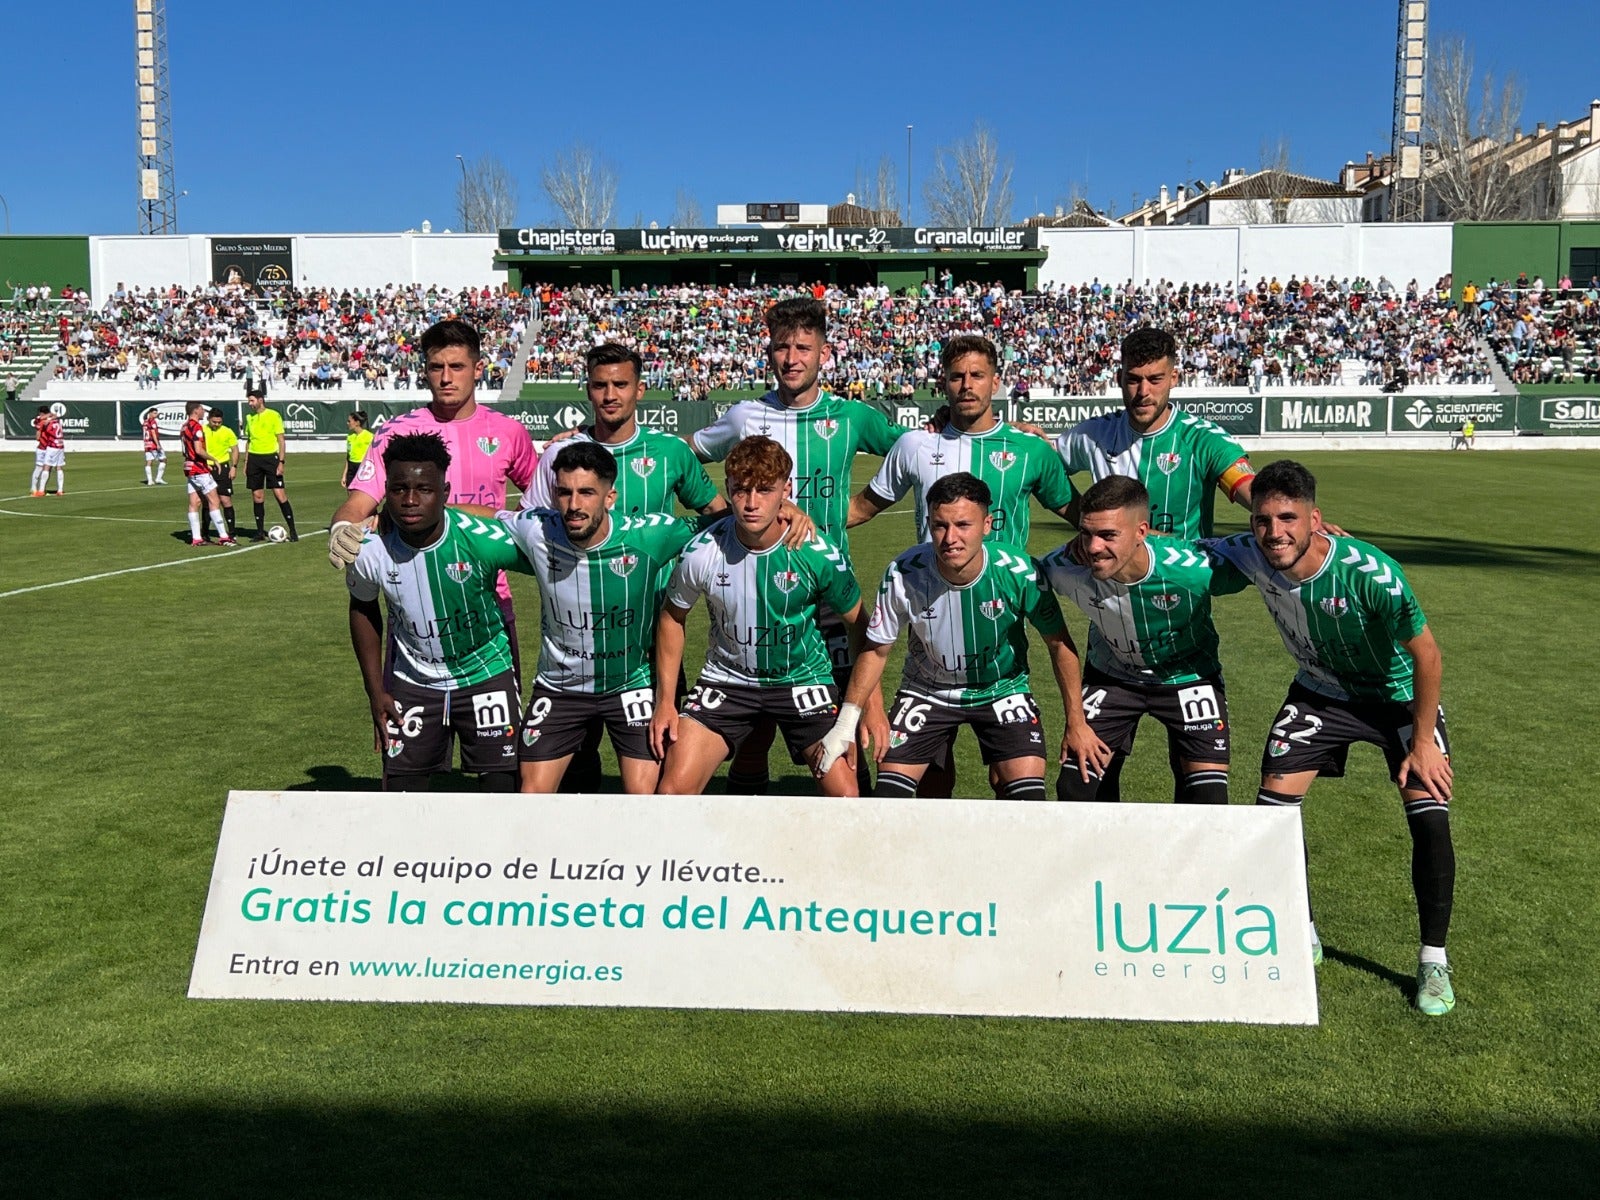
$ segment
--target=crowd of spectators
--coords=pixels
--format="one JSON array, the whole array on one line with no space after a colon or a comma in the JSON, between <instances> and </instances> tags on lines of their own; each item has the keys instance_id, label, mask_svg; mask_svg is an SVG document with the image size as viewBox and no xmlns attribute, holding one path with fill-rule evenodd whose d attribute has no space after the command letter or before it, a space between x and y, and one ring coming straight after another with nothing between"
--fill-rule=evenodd
<instances>
[{"instance_id":1,"label":"crowd of spectators","mask_svg":"<svg viewBox=\"0 0 1600 1200\"><path fill-rule=\"evenodd\" d=\"M1586 286L1575 287L1569 277L1560 278L1552 289L1541 277L1529 280L1525 274L1510 282L1491 280L1481 287L1471 281L1463 290L1463 303L1470 309L1485 338L1514 384L1570 383L1600 383L1600 278L1592 277Z\"/></svg>"},{"instance_id":2,"label":"crowd of spectators","mask_svg":"<svg viewBox=\"0 0 1600 1200\"><path fill-rule=\"evenodd\" d=\"M1490 379L1488 361L1450 294L1448 278L1427 289L1368 280L1292 279L1230 285L1167 283L1051 287L1029 294L995 285L946 283L899 295L882 286L805 288L669 286L614 291L600 287L538 288L544 322L528 356L529 380L577 380L587 348L607 339L622 339L640 348L649 386L687 400L717 390L758 390L768 385L762 314L776 300L805 289L828 305L833 346L830 386L853 395L907 396L936 387L941 339L957 332L987 333L1001 349L1008 384L1064 394L1103 395L1115 389L1119 340L1134 327L1153 323L1171 329L1179 340L1188 382L1206 386L1303 386L1485 383Z\"/></svg>"},{"instance_id":3,"label":"crowd of spectators","mask_svg":"<svg viewBox=\"0 0 1600 1200\"><path fill-rule=\"evenodd\" d=\"M528 321L531 299L487 287L455 289L391 286L374 289L278 289L264 294L237 287L127 289L119 286L99 308L91 307L86 296L58 309L55 378L134 380L140 388L157 387L162 379L267 378L278 386L310 389L410 387L415 376L415 340L433 322L455 315L476 325L483 339L483 387L499 387L510 369Z\"/></svg>"}]
</instances>

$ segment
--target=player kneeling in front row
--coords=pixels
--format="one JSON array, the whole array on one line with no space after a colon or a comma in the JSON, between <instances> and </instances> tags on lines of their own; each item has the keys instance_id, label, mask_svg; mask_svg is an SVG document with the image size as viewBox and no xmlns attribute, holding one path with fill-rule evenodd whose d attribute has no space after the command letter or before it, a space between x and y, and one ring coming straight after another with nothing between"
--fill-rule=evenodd
<instances>
[{"instance_id":1,"label":"player kneeling in front row","mask_svg":"<svg viewBox=\"0 0 1600 1200\"><path fill-rule=\"evenodd\" d=\"M1455 860L1449 822L1453 777L1441 697L1442 658L1425 617L1399 565L1376 547L1350 537L1331 535L1322 525L1313 476L1301 464L1286 460L1269 464L1255 478L1251 501L1252 533L1209 542L1218 556L1258 588L1299 671L1271 729L1263 757L1259 805L1299 806L1317 776L1342 777L1350 744L1363 740L1381 747L1398 788L1412 839L1412 876L1421 933L1416 1004L1427 1015L1443 1015L1455 1006L1445 947L1452 908ZM1320 961L1321 946L1313 928L1313 957Z\"/></svg>"},{"instance_id":2,"label":"player kneeling in front row","mask_svg":"<svg viewBox=\"0 0 1600 1200\"><path fill-rule=\"evenodd\" d=\"M820 768L821 742L837 715L839 695L827 646L817 624L818 605L825 602L844 619L853 653L860 648L863 620L860 589L841 550L819 536L792 548L783 543L786 528L778 513L792 491L792 459L786 450L770 437L743 438L727 455L724 474L732 511L689 544L672 577L656 631L656 695L650 742L664 762L659 791L665 794L701 794L718 766L742 744L763 717L774 719L794 761L810 765L824 795L858 795L853 753ZM707 662L678 714L671 695L682 663L687 614L701 594L706 597L711 619Z\"/></svg>"},{"instance_id":3,"label":"player kneeling in front row","mask_svg":"<svg viewBox=\"0 0 1600 1200\"><path fill-rule=\"evenodd\" d=\"M584 441L567 443L554 457L550 507L499 515L529 561L540 584L542 644L538 668L521 731L521 791L547 794L559 790L567 767L592 730L606 728L618 757L625 793L654 794L661 770L650 746L649 729L655 706L651 668L654 622L669 575L695 529L663 513L615 516L617 461L602 444Z\"/></svg>"},{"instance_id":4,"label":"player kneeling in front row","mask_svg":"<svg viewBox=\"0 0 1600 1200\"><path fill-rule=\"evenodd\" d=\"M1077 604L1091 620L1082 703L1091 730L1112 753L1105 770L1075 758L1065 763L1056 788L1062 801L1120 801L1120 776L1142 717L1148 714L1165 727L1176 756L1172 758L1178 802L1227 804L1230 733L1216 634L1211 615L1211 595L1238 592L1245 586L1230 569L1217 574L1205 546L1171 539L1150 540L1150 496L1142 482L1126 475L1108 475L1092 486L1080 501L1079 538L1045 557L1041 567L1052 588Z\"/></svg>"},{"instance_id":5,"label":"player kneeling in front row","mask_svg":"<svg viewBox=\"0 0 1600 1200\"><path fill-rule=\"evenodd\" d=\"M937 479L926 491L930 541L900 554L887 569L867 633L866 645L852 672L843 711L825 741L824 766L851 745L859 732L864 749L871 745L880 765L875 795L913 797L923 773L948 754L954 730L964 723L974 728L984 763L994 768L998 796L1011 799L1045 800L1045 740L1038 707L1029 689L1027 623L1033 624L1045 641L1067 713L1068 735L1060 749L1102 767L1109 754L1095 742L1083 719L1079 660L1056 599L1025 552L983 540L992 532L990 487L973 474L960 472ZM883 713L879 687L891 648L903 629L908 632L908 651L901 683L889 717Z\"/></svg>"},{"instance_id":6,"label":"player kneeling in front row","mask_svg":"<svg viewBox=\"0 0 1600 1200\"><path fill-rule=\"evenodd\" d=\"M460 741L463 771L478 774L484 792L516 791L518 695L506 623L495 591L500 570L533 571L505 527L459 512L447 512L449 452L436 434L393 436L383 451L388 532L367 534L346 573L351 640L369 700L386 791L427 791L432 774L450 768L452 735ZM390 619L392 662L383 664L383 617L376 600L383 593Z\"/></svg>"}]
</instances>

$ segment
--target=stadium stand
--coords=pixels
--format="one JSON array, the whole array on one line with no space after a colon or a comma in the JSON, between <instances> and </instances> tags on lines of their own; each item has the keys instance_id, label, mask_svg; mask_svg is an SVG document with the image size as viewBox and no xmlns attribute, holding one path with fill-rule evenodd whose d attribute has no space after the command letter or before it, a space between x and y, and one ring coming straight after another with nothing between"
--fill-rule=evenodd
<instances>
[{"instance_id":1,"label":"stadium stand","mask_svg":"<svg viewBox=\"0 0 1600 1200\"><path fill-rule=\"evenodd\" d=\"M1443 281L1432 289L1367 282L1290 278L1234 288L1181 284L1068 287L1025 294L974 282L898 296L881 287L807 289L828 303L835 339L831 386L856 396L906 396L935 385L941 337L957 332L982 332L996 339L1006 357L1006 379L1042 395L1104 395L1115 388L1118 342L1139 324L1161 324L1178 334L1189 384L1210 390L1310 386L1325 390L1392 390L1413 382L1447 390L1484 391L1492 387L1488 356L1473 322L1464 322ZM649 387L687 399L722 390L757 390L767 385L762 314L769 304L800 289L676 286L626 291L542 286L543 321L529 348L527 376L531 383L578 380L586 349L609 338L634 343L642 351Z\"/></svg>"},{"instance_id":2,"label":"stadium stand","mask_svg":"<svg viewBox=\"0 0 1600 1200\"><path fill-rule=\"evenodd\" d=\"M1472 311L1486 341L1511 380L1517 384L1600 383L1600 280L1582 288L1572 288L1570 280L1561 280L1556 288L1537 287L1524 279L1508 286L1491 281L1474 299Z\"/></svg>"}]
</instances>

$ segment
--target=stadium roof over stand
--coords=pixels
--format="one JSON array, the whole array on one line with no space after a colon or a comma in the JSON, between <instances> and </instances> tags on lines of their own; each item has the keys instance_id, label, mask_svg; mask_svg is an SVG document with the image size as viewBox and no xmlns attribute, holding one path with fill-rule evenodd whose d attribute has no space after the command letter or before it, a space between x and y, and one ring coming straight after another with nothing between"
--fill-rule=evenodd
<instances>
[{"instance_id":1,"label":"stadium roof over stand","mask_svg":"<svg viewBox=\"0 0 1600 1200\"><path fill-rule=\"evenodd\" d=\"M962 277L999 280L1013 287L1036 287L1038 269L1046 257L1035 229L1012 226L994 227L866 226L850 224L771 229L758 227L593 229L524 227L500 229L496 266L508 269L514 285L539 280L606 283L616 287L689 282L739 284L820 281L849 285L873 282L899 288L932 281L947 268Z\"/></svg>"}]
</instances>

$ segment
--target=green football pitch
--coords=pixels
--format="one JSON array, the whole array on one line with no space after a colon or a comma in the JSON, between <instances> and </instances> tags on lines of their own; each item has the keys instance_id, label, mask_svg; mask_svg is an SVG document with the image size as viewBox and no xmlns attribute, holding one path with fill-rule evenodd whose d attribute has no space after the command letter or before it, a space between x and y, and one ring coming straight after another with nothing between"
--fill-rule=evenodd
<instances>
[{"instance_id":1,"label":"green football pitch","mask_svg":"<svg viewBox=\"0 0 1600 1200\"><path fill-rule=\"evenodd\" d=\"M1318 784L1305 809L1312 889L1328 957L1318 974L1322 1024L1309 1028L742 1012L188 1001L185 993L227 790L374 788L377 766L345 624L345 594L318 533L339 498L336 456L302 456L289 481L304 540L229 552L188 547L181 479L147 489L133 452L70 455L68 496L27 497L30 454L0 455L0 610L4 837L0 839L0 1193L19 1196L964 1195L1502 1193L1513 1187L1572 1191L1600 1165L1600 1032L1591 1029L1600 983L1594 952L1599 703L1591 681L1600 609L1600 457L1579 452L1307 454L1328 516L1405 564L1442 647L1456 774L1458 883L1451 949L1459 1005L1449 1018L1422 1018L1407 1003L1417 944L1405 824L1376 750L1354 752L1349 779ZM1251 800L1262 739L1293 671L1257 596L1217 601L1236 735L1235 804ZM914 537L908 513L890 511L853 539L865 584ZM1163 740L1147 726L1125 777L1125 794L1163 803L1170 794ZM537 653L534 586L518 579L525 656ZM987 794L974 746L963 733L961 795ZM1040 554L1064 538L1064 525L1036 509L1032 550ZM1060 706L1040 687L1051 738L1060 735ZM1219 515L1223 532L1243 527L1236 510ZM805 779L784 775L777 790L806 790Z\"/></svg>"}]
</instances>

